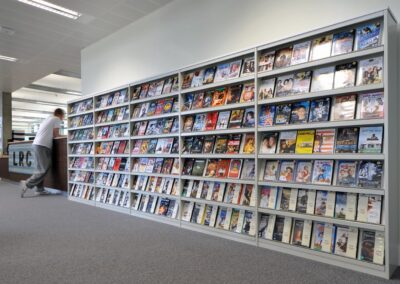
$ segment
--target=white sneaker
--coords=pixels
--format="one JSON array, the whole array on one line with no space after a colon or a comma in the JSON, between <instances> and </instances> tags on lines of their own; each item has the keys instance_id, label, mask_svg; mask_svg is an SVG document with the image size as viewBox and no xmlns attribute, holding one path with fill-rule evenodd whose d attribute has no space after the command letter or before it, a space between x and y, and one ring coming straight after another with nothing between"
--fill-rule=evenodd
<instances>
[{"instance_id":1,"label":"white sneaker","mask_svg":"<svg viewBox=\"0 0 400 284\"><path fill-rule=\"evenodd\" d=\"M21 199L22 197L23 199L24 195L28 189L32 189L26 186L26 181L22 181L20 182L21 184Z\"/></svg>"},{"instance_id":2,"label":"white sneaker","mask_svg":"<svg viewBox=\"0 0 400 284\"><path fill-rule=\"evenodd\" d=\"M51 193L49 191L45 190L41 191L36 191L35 194L38 195L51 195Z\"/></svg>"}]
</instances>

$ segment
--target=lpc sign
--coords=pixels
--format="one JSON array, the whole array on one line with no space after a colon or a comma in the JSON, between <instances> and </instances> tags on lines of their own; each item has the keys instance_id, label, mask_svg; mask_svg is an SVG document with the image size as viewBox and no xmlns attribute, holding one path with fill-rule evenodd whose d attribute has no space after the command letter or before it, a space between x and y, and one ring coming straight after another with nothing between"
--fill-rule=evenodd
<instances>
[{"instance_id":1,"label":"lpc sign","mask_svg":"<svg viewBox=\"0 0 400 284\"><path fill-rule=\"evenodd\" d=\"M25 174L33 174L35 167L35 163L34 154L32 146L32 143L19 143L15 144L11 144L9 147L9 159L8 163L9 171L10 172Z\"/></svg>"}]
</instances>

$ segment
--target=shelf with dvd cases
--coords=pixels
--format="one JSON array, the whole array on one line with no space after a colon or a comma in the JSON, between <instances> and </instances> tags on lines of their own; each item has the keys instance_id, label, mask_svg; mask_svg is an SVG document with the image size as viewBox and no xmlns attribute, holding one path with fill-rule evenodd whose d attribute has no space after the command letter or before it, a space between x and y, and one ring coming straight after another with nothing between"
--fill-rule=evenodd
<instances>
[{"instance_id":1,"label":"shelf with dvd cases","mask_svg":"<svg viewBox=\"0 0 400 284\"><path fill-rule=\"evenodd\" d=\"M380 232L384 232L384 225L369 224L371 223L353 222L348 220L342 219L337 219L330 217L325 217L317 216L309 214L310 215L288 211L276 210L264 208L260 208L258 211L265 214L272 215L277 215L294 219L299 219L306 220L314 222L328 223L332 223L339 226L344 226L357 228L361 228L367 230L377 231Z\"/></svg>"},{"instance_id":2,"label":"shelf with dvd cases","mask_svg":"<svg viewBox=\"0 0 400 284\"><path fill-rule=\"evenodd\" d=\"M382 218L381 212L382 208L382 196L370 194L364 194L337 192L333 192L321 190L300 189L292 188L280 188L264 186L260 190L260 200L258 208L259 212L271 214L278 214L286 216L324 222L333 223L380 231L384 231L384 224L381 224Z\"/></svg>"},{"instance_id":3,"label":"shelf with dvd cases","mask_svg":"<svg viewBox=\"0 0 400 284\"><path fill-rule=\"evenodd\" d=\"M178 219L179 203L179 181L177 177L151 176L139 175L134 178L131 192L133 193L132 210L143 213L152 214L157 217L163 218Z\"/></svg>"},{"instance_id":4,"label":"shelf with dvd cases","mask_svg":"<svg viewBox=\"0 0 400 284\"><path fill-rule=\"evenodd\" d=\"M179 218L177 219L178 214L178 210L173 210L175 209L168 210L170 208L175 208L175 204L177 204L176 202L172 201L173 202L169 202L167 211L166 215L164 215L165 210L165 206L159 206L161 207L161 211L155 209L156 214L155 212L154 214L136 210L132 207L130 214L135 217L137 217L166 224L179 227L181 226ZM132 200L136 200L137 198L132 196ZM132 195L135 196L135 194Z\"/></svg>"},{"instance_id":5,"label":"shelf with dvd cases","mask_svg":"<svg viewBox=\"0 0 400 284\"><path fill-rule=\"evenodd\" d=\"M84 97L69 104L67 109L68 115L68 140L67 149L69 157L68 160L68 193L69 197L89 204L93 202L93 193L94 189L93 184L93 167L94 163L93 152L94 118L94 106L92 97Z\"/></svg>"},{"instance_id":6,"label":"shelf with dvd cases","mask_svg":"<svg viewBox=\"0 0 400 284\"><path fill-rule=\"evenodd\" d=\"M385 216L388 202L389 182L387 178L388 155L387 110L389 96L387 79L388 73L386 41L382 41L384 20L380 18L352 24L335 31L326 30L319 34L300 38L277 45L258 48L259 67L257 75L258 145L257 151L259 162L258 182L260 222L259 227L266 231L259 236L259 245L264 242L263 238L268 235L268 247L274 246L276 240L291 245L295 242L313 251L317 242L310 242L311 228L318 228L319 224L332 224L335 229L328 240L333 244L325 253L353 258L355 267L371 274L385 270L384 277L390 275L390 266L385 264L384 258L388 260L383 243L389 239ZM379 256L375 266L364 263L358 254L367 249L357 234L363 230L374 232L380 236ZM345 261L335 257L335 264L346 267ZM369 46L362 46L363 37L370 39ZM308 236L307 241L301 240L302 236ZM389 13L386 21L391 21ZM271 220L279 223L271 225ZM314 250L309 257L314 258ZM307 232L303 231L307 224Z\"/></svg>"},{"instance_id":7,"label":"shelf with dvd cases","mask_svg":"<svg viewBox=\"0 0 400 284\"><path fill-rule=\"evenodd\" d=\"M264 85L261 79L260 82L258 92L259 97L258 102L259 105L266 104L274 104L281 103L289 101L291 102L300 101L307 99L323 98L328 97L332 97L349 94L354 94L373 93L382 91L384 87L383 83L372 84L366 85L356 86L352 86L343 88L331 89L313 92L309 92L294 94L289 95L291 96L273 97L274 90L270 84L269 88L266 81Z\"/></svg>"},{"instance_id":8,"label":"shelf with dvd cases","mask_svg":"<svg viewBox=\"0 0 400 284\"><path fill-rule=\"evenodd\" d=\"M357 259L331 253L327 243L328 237L324 242L328 248L324 252L320 244L317 249L311 249L304 246L267 239L260 237L258 242L258 246L268 249L305 258L324 263L337 266L344 268L358 271L362 270L371 270L378 274L384 273L385 269L384 265L373 263L374 256L368 258L368 262L361 260L365 258L363 254L357 254ZM373 231L365 231L378 236L377 240L381 241L383 234L377 234ZM381 249L377 254L382 253ZM360 230L358 231L362 232L365 230ZM376 260L380 259L376 256ZM321 226L321 223L317 224ZM368 273L367 271L363 273Z\"/></svg>"},{"instance_id":9,"label":"shelf with dvd cases","mask_svg":"<svg viewBox=\"0 0 400 284\"><path fill-rule=\"evenodd\" d=\"M230 87L235 84L240 84L246 81L254 81L254 71L255 67L254 56L254 49L244 51L211 61L195 66L191 66L182 70L181 71L182 79L181 90L181 94L183 94L216 88L223 86L228 86Z\"/></svg>"},{"instance_id":10,"label":"shelf with dvd cases","mask_svg":"<svg viewBox=\"0 0 400 284\"><path fill-rule=\"evenodd\" d=\"M204 204L208 204L214 206L223 206L227 207L236 208L240 210L247 210L251 211L252 209L254 212L255 201L253 205L252 204L251 206L249 201L249 205L243 205L243 202L236 201L240 204L231 203L229 200L230 203L224 200L218 201L218 196L214 201L213 197L208 198L199 196L200 197L183 197L182 195L181 199L184 201L194 202ZM242 198L243 201L243 197L239 197ZM223 195L218 195L221 196Z\"/></svg>"},{"instance_id":11,"label":"shelf with dvd cases","mask_svg":"<svg viewBox=\"0 0 400 284\"><path fill-rule=\"evenodd\" d=\"M273 50L259 48L262 50L262 58L274 56L277 58L284 58L281 60L272 59L273 61L272 68L262 72L258 71L257 78L264 78L271 77L298 71L306 71L327 66L334 64L344 64L348 62L360 60L370 57L383 55L384 49L382 43L377 46L355 51L350 51L350 45L348 50L342 49L340 55L334 55L333 52L332 45L338 43L337 38L333 39L332 35L323 35L320 37L309 40L303 39L302 42L292 43L288 45L284 45L278 48L274 47ZM267 64L268 65L259 65L260 68L264 68L264 66L272 66ZM321 57L313 60L311 58L312 56ZM347 39L350 39L350 33ZM275 54L270 54L271 52L275 52Z\"/></svg>"},{"instance_id":12,"label":"shelf with dvd cases","mask_svg":"<svg viewBox=\"0 0 400 284\"><path fill-rule=\"evenodd\" d=\"M95 102L95 135L94 139L95 145L95 152L94 156L95 160L95 187L96 191L95 200L95 205L99 207L119 212L130 213L129 207L130 195L129 189L130 187L130 177L129 173L130 169L129 147L130 124L129 87L124 87L94 96Z\"/></svg>"},{"instance_id":13,"label":"shelf with dvd cases","mask_svg":"<svg viewBox=\"0 0 400 284\"><path fill-rule=\"evenodd\" d=\"M316 190L341 192L356 193L360 193L378 195L385 195L385 190L383 189L366 188L350 187L338 185L324 184L326 185L318 184L307 183L295 182L271 181L258 180L258 185L260 186L281 187L290 188L305 189Z\"/></svg>"},{"instance_id":14,"label":"shelf with dvd cases","mask_svg":"<svg viewBox=\"0 0 400 284\"><path fill-rule=\"evenodd\" d=\"M241 239L245 239L254 243L256 239L256 226L255 218L256 214L254 211L222 205L215 205L203 202L183 201L182 204L182 210L181 217L182 227L193 226L199 230L203 230L206 232L211 232L217 235L222 234Z\"/></svg>"},{"instance_id":15,"label":"shelf with dvd cases","mask_svg":"<svg viewBox=\"0 0 400 284\"><path fill-rule=\"evenodd\" d=\"M116 105L107 97L106 104L94 110L93 149L82 148L87 140L77 141L83 134L77 132L70 158L95 158L94 183L86 184L82 172L73 166L75 179L69 184L96 185L95 205L140 217L291 254L387 278L392 274L398 252L388 248L397 241L398 223L398 163L396 155L398 136L398 99L396 95L396 70L393 64L396 48L395 23L389 10L385 10L262 46L214 59L169 73L130 84L128 101ZM109 128L123 125L125 134L108 138ZM117 121L116 110L129 105L129 116ZM114 142L125 142L130 150L119 154ZM93 194L75 188L74 193L84 201ZM112 118L97 121L102 111ZM105 93L92 96L97 102ZM122 160L102 162L106 158Z\"/></svg>"},{"instance_id":16,"label":"shelf with dvd cases","mask_svg":"<svg viewBox=\"0 0 400 284\"><path fill-rule=\"evenodd\" d=\"M132 185L131 191L132 195L131 210L132 215L155 219L162 222L173 223L179 222L179 210L180 206L179 191L179 76L176 72L163 76L136 83L131 88L131 109L132 113L131 120L132 129L131 138L131 151L132 167L131 171Z\"/></svg>"},{"instance_id":17,"label":"shelf with dvd cases","mask_svg":"<svg viewBox=\"0 0 400 284\"><path fill-rule=\"evenodd\" d=\"M257 214L256 207L256 185L255 176L257 164L255 152L256 146L255 123L256 115L255 111L254 50L234 56L229 56L220 60L185 70L182 75L181 96L181 166L181 192L182 208L181 217L182 227L238 240L248 243L254 243L256 239Z\"/></svg>"},{"instance_id":18,"label":"shelf with dvd cases","mask_svg":"<svg viewBox=\"0 0 400 284\"><path fill-rule=\"evenodd\" d=\"M349 153L345 154L340 154L336 153L334 154L275 154L277 155L269 154L259 154L258 157L260 159L270 159L272 158L282 160L286 159L287 160L307 160L308 158L324 160L380 160L384 160L384 154L376 154L368 153L358 154L360 153L353 154Z\"/></svg>"}]
</instances>

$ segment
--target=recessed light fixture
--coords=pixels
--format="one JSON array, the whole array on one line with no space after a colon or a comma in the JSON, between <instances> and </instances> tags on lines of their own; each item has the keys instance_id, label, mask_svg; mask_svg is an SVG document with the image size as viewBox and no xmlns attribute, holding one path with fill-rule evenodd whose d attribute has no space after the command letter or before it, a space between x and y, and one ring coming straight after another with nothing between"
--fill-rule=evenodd
<instances>
[{"instance_id":1,"label":"recessed light fixture","mask_svg":"<svg viewBox=\"0 0 400 284\"><path fill-rule=\"evenodd\" d=\"M10 61L12 62L16 62L18 59L17 58L9 57L1 55L0 56L0 60Z\"/></svg>"},{"instance_id":2,"label":"recessed light fixture","mask_svg":"<svg viewBox=\"0 0 400 284\"><path fill-rule=\"evenodd\" d=\"M75 20L79 18L82 14L72 10L51 3L46 1L40 0L16 0L18 1L38 8L66 17L70 18Z\"/></svg>"}]
</instances>

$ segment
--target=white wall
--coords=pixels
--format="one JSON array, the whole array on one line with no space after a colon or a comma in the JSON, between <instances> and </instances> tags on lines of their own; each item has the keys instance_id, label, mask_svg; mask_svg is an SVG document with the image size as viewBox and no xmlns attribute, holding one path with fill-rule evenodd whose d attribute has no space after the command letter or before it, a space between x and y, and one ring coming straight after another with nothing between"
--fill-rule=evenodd
<instances>
[{"instance_id":1,"label":"white wall","mask_svg":"<svg viewBox=\"0 0 400 284\"><path fill-rule=\"evenodd\" d=\"M82 51L82 90L84 94L102 91L134 81L167 72L208 59L287 37L380 10L384 9L390 6L395 15L400 16L400 0L305 0L299 1L289 0L176 0L170 4L90 46Z\"/></svg>"}]
</instances>

